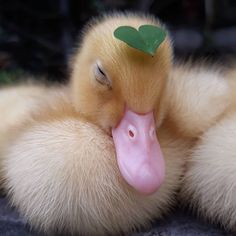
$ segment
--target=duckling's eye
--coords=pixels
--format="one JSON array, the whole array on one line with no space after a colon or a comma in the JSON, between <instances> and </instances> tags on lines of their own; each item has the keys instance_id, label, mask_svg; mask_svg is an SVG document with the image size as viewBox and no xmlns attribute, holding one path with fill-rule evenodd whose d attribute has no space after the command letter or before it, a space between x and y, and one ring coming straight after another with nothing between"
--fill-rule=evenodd
<instances>
[{"instance_id":1,"label":"duckling's eye","mask_svg":"<svg viewBox=\"0 0 236 236\"><path fill-rule=\"evenodd\" d=\"M97 62L94 67L94 75L97 82L103 85L106 85L110 90L111 88L111 82L108 78L104 71L103 71L101 67Z\"/></svg>"}]
</instances>

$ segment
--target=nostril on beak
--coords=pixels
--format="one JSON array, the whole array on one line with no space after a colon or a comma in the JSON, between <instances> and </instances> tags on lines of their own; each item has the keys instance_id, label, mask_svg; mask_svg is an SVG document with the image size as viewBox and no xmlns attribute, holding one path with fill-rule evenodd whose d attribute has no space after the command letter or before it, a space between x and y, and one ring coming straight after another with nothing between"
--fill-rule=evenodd
<instances>
[{"instance_id":1,"label":"nostril on beak","mask_svg":"<svg viewBox=\"0 0 236 236\"><path fill-rule=\"evenodd\" d=\"M129 131L129 135L132 139L134 137L134 133L130 130Z\"/></svg>"},{"instance_id":2,"label":"nostril on beak","mask_svg":"<svg viewBox=\"0 0 236 236\"><path fill-rule=\"evenodd\" d=\"M128 136L131 140L132 139L136 138L136 134L137 136L136 132L137 134L135 127L131 125L129 125L128 128Z\"/></svg>"}]
</instances>

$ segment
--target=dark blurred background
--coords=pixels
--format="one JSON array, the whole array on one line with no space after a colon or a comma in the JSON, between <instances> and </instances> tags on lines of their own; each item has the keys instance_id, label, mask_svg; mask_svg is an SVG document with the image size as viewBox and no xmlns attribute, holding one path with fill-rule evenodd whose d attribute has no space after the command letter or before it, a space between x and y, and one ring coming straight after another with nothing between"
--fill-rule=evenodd
<instances>
[{"instance_id":1,"label":"dark blurred background","mask_svg":"<svg viewBox=\"0 0 236 236\"><path fill-rule=\"evenodd\" d=\"M77 37L82 27L90 18L111 10L131 10L145 12L149 12L157 16L166 23L173 37L176 57L187 59L190 57L194 59L205 57L215 60L219 60L226 61L233 58L236 54L236 0L123 0L87 0L85 1L73 0L0 0L0 81L10 82L20 74L24 73L37 75L46 77L53 81L66 81L68 69L67 64Z\"/></svg>"}]
</instances>

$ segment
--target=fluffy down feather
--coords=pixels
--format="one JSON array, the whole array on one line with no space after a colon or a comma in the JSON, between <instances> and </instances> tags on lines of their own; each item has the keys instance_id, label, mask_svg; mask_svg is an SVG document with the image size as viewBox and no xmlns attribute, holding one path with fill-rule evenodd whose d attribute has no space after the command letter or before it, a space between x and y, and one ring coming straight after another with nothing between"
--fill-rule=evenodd
<instances>
[{"instance_id":1,"label":"fluffy down feather","mask_svg":"<svg viewBox=\"0 0 236 236\"><path fill-rule=\"evenodd\" d=\"M169 210L176 200L176 193L180 186L186 158L199 137L204 131L216 123L230 107L230 85L221 72L200 67L194 69L187 65L172 68L172 50L168 37L158 50L154 58L130 48L112 37L113 29L122 24L127 24L136 27L142 24L159 24L154 18L147 16L114 14L97 21L93 21L85 32L80 48L75 54L72 64L72 72L70 84L62 87L54 88L47 88L43 86L22 86L8 89L12 96L6 94L7 90L0 91L1 126L0 152L1 156L1 177L3 185L13 204L31 225L48 233L57 231L74 234L91 235L118 234L128 232L136 228L147 225L155 217L160 217ZM158 134L166 165L166 174L165 181L157 192L150 196L143 196L130 187L120 175L115 158L114 145L110 135L110 128L116 125L122 117L125 103L137 113L144 113L154 109ZM112 83L112 90L95 82L92 68L98 58ZM15 106L6 106L13 103Z\"/></svg>"}]
</instances>

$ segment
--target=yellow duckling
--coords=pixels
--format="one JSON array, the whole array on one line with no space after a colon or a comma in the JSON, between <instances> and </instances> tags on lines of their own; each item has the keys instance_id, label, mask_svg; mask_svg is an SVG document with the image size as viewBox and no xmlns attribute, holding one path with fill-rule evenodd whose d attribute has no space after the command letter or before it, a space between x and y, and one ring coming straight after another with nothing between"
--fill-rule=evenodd
<instances>
[{"instance_id":1,"label":"yellow duckling","mask_svg":"<svg viewBox=\"0 0 236 236\"><path fill-rule=\"evenodd\" d=\"M1 174L3 185L13 204L31 225L46 232L54 232L79 233L83 235L97 235L126 233L136 228L147 225L155 217L161 217L175 202L176 192L180 187L186 157L200 135L216 121L228 107L228 83L222 79L220 73L210 72L206 73L205 69L192 70L187 66L172 68L172 49L168 36L157 50L153 57L130 47L113 36L113 32L118 26L127 25L137 28L145 24L160 26L159 22L151 16L143 16L132 14L114 14L92 22L85 31L83 40L73 59L71 79L69 85L51 88L37 85L21 86L0 90L1 127ZM211 89L205 89L202 75L204 75ZM204 114L211 106L211 116L204 116Z\"/></svg>"}]
</instances>

